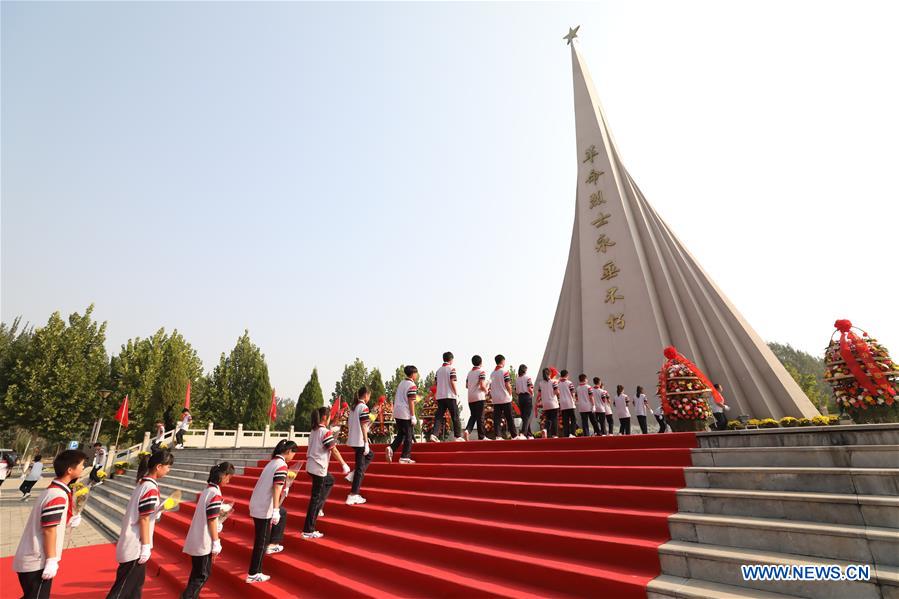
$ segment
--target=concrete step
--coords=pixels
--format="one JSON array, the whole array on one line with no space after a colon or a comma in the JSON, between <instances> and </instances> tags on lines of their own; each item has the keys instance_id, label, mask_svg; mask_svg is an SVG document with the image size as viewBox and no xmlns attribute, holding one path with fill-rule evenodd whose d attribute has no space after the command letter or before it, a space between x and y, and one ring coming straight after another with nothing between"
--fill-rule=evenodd
<instances>
[{"instance_id":1,"label":"concrete step","mask_svg":"<svg viewBox=\"0 0 899 599\"><path fill-rule=\"evenodd\" d=\"M899 528L899 498L890 496L745 490L738 489L686 488L678 491L678 504L680 512L784 519L801 521L807 519L812 515L817 522L835 524L892 528Z\"/></svg>"},{"instance_id":2,"label":"concrete step","mask_svg":"<svg viewBox=\"0 0 899 599\"><path fill-rule=\"evenodd\" d=\"M117 542L121 528L121 521L124 511L116 512L112 503L105 497L93 496L85 507L82 515L95 524L96 528L108 539L113 542Z\"/></svg>"},{"instance_id":3,"label":"concrete step","mask_svg":"<svg viewBox=\"0 0 899 599\"><path fill-rule=\"evenodd\" d=\"M659 548L663 574L667 576L708 582L814 599L881 599L885 597L899 597L899 571L896 567L871 565L871 578L867 581L839 581L816 582L783 580L779 581L744 581L740 565L756 565L775 564L794 565L847 566L847 562L790 554L677 541L670 541Z\"/></svg>"},{"instance_id":4,"label":"concrete step","mask_svg":"<svg viewBox=\"0 0 899 599\"><path fill-rule=\"evenodd\" d=\"M899 529L838 525L804 521L793 521L763 518L678 513L668 517L672 540L801 555L838 560L850 563L899 566Z\"/></svg>"},{"instance_id":5,"label":"concrete step","mask_svg":"<svg viewBox=\"0 0 899 599\"><path fill-rule=\"evenodd\" d=\"M690 467L685 470L686 486L692 488L707 488L810 492L837 494L883 495L892 496L899 496L899 468L815 468L781 467L760 468L746 467Z\"/></svg>"},{"instance_id":6,"label":"concrete step","mask_svg":"<svg viewBox=\"0 0 899 599\"><path fill-rule=\"evenodd\" d=\"M649 583L647 589L647 599L673 598L680 599L791 599L796 596L771 593L754 589L714 583L706 581L682 578L666 575L661 575Z\"/></svg>"},{"instance_id":7,"label":"concrete step","mask_svg":"<svg viewBox=\"0 0 899 599\"><path fill-rule=\"evenodd\" d=\"M833 446L888 445L899 445L899 423L842 426L807 427L707 432L696 434L700 448L721 447L785 447L829 445Z\"/></svg>"},{"instance_id":8,"label":"concrete step","mask_svg":"<svg viewBox=\"0 0 899 599\"><path fill-rule=\"evenodd\" d=\"M186 456L179 459L177 457L173 467L187 467L193 470L202 470L208 473L213 466L222 462L228 462L235 466L235 468L241 471L247 467L256 467L260 461L254 458L250 459L221 459Z\"/></svg>"},{"instance_id":9,"label":"concrete step","mask_svg":"<svg viewBox=\"0 0 899 599\"><path fill-rule=\"evenodd\" d=\"M899 445L853 445L847 446L764 447L752 448L750 452L745 448L704 448L692 450L693 466L748 467L813 467L836 468L892 468L899 464Z\"/></svg>"}]
</instances>

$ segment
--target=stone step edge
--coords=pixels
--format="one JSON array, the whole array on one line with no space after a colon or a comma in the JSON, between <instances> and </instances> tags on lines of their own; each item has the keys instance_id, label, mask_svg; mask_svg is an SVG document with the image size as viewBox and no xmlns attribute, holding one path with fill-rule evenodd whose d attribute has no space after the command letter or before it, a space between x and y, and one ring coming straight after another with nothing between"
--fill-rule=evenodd
<instances>
[{"instance_id":1,"label":"stone step edge","mask_svg":"<svg viewBox=\"0 0 899 599\"><path fill-rule=\"evenodd\" d=\"M844 475L870 475L899 477L899 468L865 468L843 467L805 467L783 466L691 466L685 468L686 473L701 473L706 472L722 474L735 473L762 472L768 474L812 474L823 475L827 474Z\"/></svg>"},{"instance_id":2,"label":"stone step edge","mask_svg":"<svg viewBox=\"0 0 899 599\"><path fill-rule=\"evenodd\" d=\"M895 451L899 452L899 445L895 444L887 445L831 445L809 446L765 447L724 447L716 448L710 447L692 448L691 453L746 453L748 449L753 452L766 453L800 452L839 451Z\"/></svg>"},{"instance_id":3,"label":"stone step edge","mask_svg":"<svg viewBox=\"0 0 899 599\"><path fill-rule=\"evenodd\" d=\"M871 540L886 542L895 542L899 548L899 529L892 528L820 523L814 522L744 516L727 516L679 512L668 517L670 522L717 526L732 528L746 528L760 530L773 530L796 533L851 537L859 537Z\"/></svg>"},{"instance_id":4,"label":"stone step edge","mask_svg":"<svg viewBox=\"0 0 899 599\"><path fill-rule=\"evenodd\" d=\"M748 564L764 564L845 566L850 563L845 560L838 560L793 554L786 554L766 551L681 541L670 541L658 547L660 555L668 555L706 559L712 561L720 561L734 563L739 565ZM870 566L872 573L870 583L899 586L899 567L870 564L860 564Z\"/></svg>"},{"instance_id":5,"label":"stone step edge","mask_svg":"<svg viewBox=\"0 0 899 599\"><path fill-rule=\"evenodd\" d=\"M691 488L684 488L677 491L678 495L726 498L757 499L764 499L782 501L818 502L822 503L843 503L863 505L890 506L899 507L899 497L872 495L838 494L807 492L736 489L708 488L695 487Z\"/></svg>"},{"instance_id":6,"label":"stone step edge","mask_svg":"<svg viewBox=\"0 0 899 599\"><path fill-rule=\"evenodd\" d=\"M647 584L647 592L651 598L653 593L678 599L728 599L733 598L744 599L793 599L795 595L786 595L758 590L746 587L740 587L697 579L690 579L662 574Z\"/></svg>"}]
</instances>

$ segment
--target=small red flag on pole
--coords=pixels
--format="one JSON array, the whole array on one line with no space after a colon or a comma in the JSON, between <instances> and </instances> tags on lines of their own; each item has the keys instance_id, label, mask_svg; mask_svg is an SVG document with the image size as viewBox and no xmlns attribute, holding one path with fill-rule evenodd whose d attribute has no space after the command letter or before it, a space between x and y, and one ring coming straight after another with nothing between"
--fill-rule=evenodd
<instances>
[{"instance_id":1,"label":"small red flag on pole","mask_svg":"<svg viewBox=\"0 0 899 599\"><path fill-rule=\"evenodd\" d=\"M184 409L190 409L191 397L191 382L189 379L188 381L186 393L184 405Z\"/></svg>"},{"instance_id":2,"label":"small red flag on pole","mask_svg":"<svg viewBox=\"0 0 899 599\"><path fill-rule=\"evenodd\" d=\"M275 394L275 389L272 389L272 393L271 404L269 412L269 418L272 423L277 417L277 406Z\"/></svg>"},{"instance_id":3,"label":"small red flag on pole","mask_svg":"<svg viewBox=\"0 0 899 599\"><path fill-rule=\"evenodd\" d=\"M330 420L334 421L338 418L341 406L342 400L340 396L337 396L332 402L330 413Z\"/></svg>"},{"instance_id":4,"label":"small red flag on pole","mask_svg":"<svg viewBox=\"0 0 899 599\"><path fill-rule=\"evenodd\" d=\"M126 395L121 404L116 414L115 419L122 426L127 428L129 424L128 405L128 396Z\"/></svg>"}]
</instances>

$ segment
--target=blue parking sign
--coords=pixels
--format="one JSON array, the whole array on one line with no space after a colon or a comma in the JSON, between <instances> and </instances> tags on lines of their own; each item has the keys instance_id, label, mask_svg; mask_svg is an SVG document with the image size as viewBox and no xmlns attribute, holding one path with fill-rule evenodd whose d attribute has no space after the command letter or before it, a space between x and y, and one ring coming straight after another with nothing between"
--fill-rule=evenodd
<instances>
[{"instance_id":1,"label":"blue parking sign","mask_svg":"<svg viewBox=\"0 0 899 599\"><path fill-rule=\"evenodd\" d=\"M68 446L68 449L73 450L78 449L79 443L77 440L71 440Z\"/></svg>"}]
</instances>

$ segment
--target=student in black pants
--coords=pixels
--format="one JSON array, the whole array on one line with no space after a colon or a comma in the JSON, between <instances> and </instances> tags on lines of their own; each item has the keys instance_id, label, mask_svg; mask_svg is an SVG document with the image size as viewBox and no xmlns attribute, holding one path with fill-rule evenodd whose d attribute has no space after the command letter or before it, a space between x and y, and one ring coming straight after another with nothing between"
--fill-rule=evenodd
<instances>
[{"instance_id":1,"label":"student in black pants","mask_svg":"<svg viewBox=\"0 0 899 599\"><path fill-rule=\"evenodd\" d=\"M353 448L355 456L354 471L347 475L346 479L351 483L351 489L346 501L347 505L364 504L367 500L360 495L361 486L367 469L373 459L374 455L370 448L368 432L371 423L370 412L367 404L370 399L370 392L366 386L362 386L357 392L352 412L348 420L348 445Z\"/></svg>"},{"instance_id":2,"label":"student in black pants","mask_svg":"<svg viewBox=\"0 0 899 599\"><path fill-rule=\"evenodd\" d=\"M339 452L336 445L336 437L328 427L330 422L330 411L328 407L320 407L311 412L311 429L307 454L306 472L312 479L312 488L302 535L304 539L315 539L323 537L323 534L315 529L317 518L323 514L322 510L334 483L334 477L328 473L329 457L334 456L341 464L344 475L349 474L350 469Z\"/></svg>"},{"instance_id":3,"label":"student in black pants","mask_svg":"<svg viewBox=\"0 0 899 599\"><path fill-rule=\"evenodd\" d=\"M639 426L642 434L648 434L648 429L646 412L649 407L646 396L643 392L642 386L637 386L636 391L636 397L634 401L634 407Z\"/></svg>"},{"instance_id":4,"label":"student in black pants","mask_svg":"<svg viewBox=\"0 0 899 599\"><path fill-rule=\"evenodd\" d=\"M551 370L548 368L543 368L541 375L541 380L538 381L538 391L537 400L538 404L543 410L547 438L558 436L559 393L559 387L558 382L551 377Z\"/></svg>"},{"instance_id":5,"label":"student in black pants","mask_svg":"<svg viewBox=\"0 0 899 599\"><path fill-rule=\"evenodd\" d=\"M624 388L622 385L618 385L616 395L614 402L614 410L619 419L619 435L630 435L630 413L628 406L631 402L628 396L622 392Z\"/></svg>"},{"instance_id":6,"label":"student in black pants","mask_svg":"<svg viewBox=\"0 0 899 599\"><path fill-rule=\"evenodd\" d=\"M533 406L533 396L534 386L531 377L527 375L527 365L519 365L518 374L516 381L516 391L518 395L518 400L521 413L521 433L528 438L533 438L533 434L531 430L530 422Z\"/></svg>"}]
</instances>

